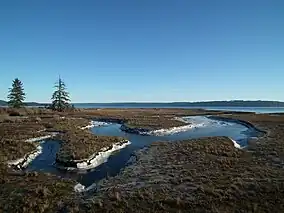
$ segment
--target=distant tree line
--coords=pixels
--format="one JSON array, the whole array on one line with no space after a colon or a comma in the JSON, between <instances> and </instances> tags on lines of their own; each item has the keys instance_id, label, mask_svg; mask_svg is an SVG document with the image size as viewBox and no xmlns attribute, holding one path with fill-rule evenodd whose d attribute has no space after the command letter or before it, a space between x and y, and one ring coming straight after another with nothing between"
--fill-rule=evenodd
<instances>
[{"instance_id":1,"label":"distant tree line","mask_svg":"<svg viewBox=\"0 0 284 213\"><path fill-rule=\"evenodd\" d=\"M67 91L66 86L62 79L59 77L58 81L55 84L55 90L53 93L51 98L52 102L50 105L46 106L46 108L61 112L69 109L74 108L74 106L70 104L70 99L69 94ZM7 97L8 99L8 106L14 108L20 108L25 106L24 101L26 97L26 95L24 91L23 83L17 78L15 78L12 83L12 87L10 89L9 87L9 92Z\"/></svg>"},{"instance_id":2,"label":"distant tree line","mask_svg":"<svg viewBox=\"0 0 284 213\"><path fill-rule=\"evenodd\" d=\"M233 100L231 101L216 101L196 102L179 102L171 103L172 106L187 107L231 107L284 107L284 102L274 101L266 101L258 100L254 101L240 100Z\"/></svg>"}]
</instances>

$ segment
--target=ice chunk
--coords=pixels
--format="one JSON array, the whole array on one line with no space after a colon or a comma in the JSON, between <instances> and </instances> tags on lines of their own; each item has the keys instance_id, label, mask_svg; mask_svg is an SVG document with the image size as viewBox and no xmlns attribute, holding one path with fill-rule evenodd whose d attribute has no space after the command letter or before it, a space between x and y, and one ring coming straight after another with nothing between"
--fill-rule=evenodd
<instances>
[{"instance_id":1,"label":"ice chunk","mask_svg":"<svg viewBox=\"0 0 284 213\"><path fill-rule=\"evenodd\" d=\"M45 140L53 137L59 133L52 133L52 134L40 137L31 138L24 141L27 142L35 142Z\"/></svg>"},{"instance_id":2,"label":"ice chunk","mask_svg":"<svg viewBox=\"0 0 284 213\"><path fill-rule=\"evenodd\" d=\"M85 186L79 183L74 186L74 191L80 193L85 191Z\"/></svg>"},{"instance_id":3,"label":"ice chunk","mask_svg":"<svg viewBox=\"0 0 284 213\"><path fill-rule=\"evenodd\" d=\"M181 132L187 131L194 128L202 127L204 125L202 124L191 124L187 125L178 127L168 128L170 129L164 129L154 130L149 132L150 135L154 135L158 136L169 135Z\"/></svg>"},{"instance_id":4,"label":"ice chunk","mask_svg":"<svg viewBox=\"0 0 284 213\"><path fill-rule=\"evenodd\" d=\"M241 146L234 140L230 138L233 143L235 148L241 149Z\"/></svg>"},{"instance_id":5,"label":"ice chunk","mask_svg":"<svg viewBox=\"0 0 284 213\"><path fill-rule=\"evenodd\" d=\"M94 121L90 121L90 124L84 127L81 127L82 130L87 129L88 129L98 126L103 126L108 125L110 124L106 122Z\"/></svg>"},{"instance_id":6,"label":"ice chunk","mask_svg":"<svg viewBox=\"0 0 284 213\"><path fill-rule=\"evenodd\" d=\"M17 166L19 168L26 168L30 162L34 160L38 155L42 153L42 146L40 145L38 145L36 151L32 152L33 153L28 154L23 158L18 159L13 161L9 161L8 164L8 166Z\"/></svg>"},{"instance_id":7,"label":"ice chunk","mask_svg":"<svg viewBox=\"0 0 284 213\"><path fill-rule=\"evenodd\" d=\"M88 187L86 187L83 185L79 183L74 186L74 191L78 193L80 193L92 190L92 189L96 188L96 183L94 183Z\"/></svg>"}]
</instances>

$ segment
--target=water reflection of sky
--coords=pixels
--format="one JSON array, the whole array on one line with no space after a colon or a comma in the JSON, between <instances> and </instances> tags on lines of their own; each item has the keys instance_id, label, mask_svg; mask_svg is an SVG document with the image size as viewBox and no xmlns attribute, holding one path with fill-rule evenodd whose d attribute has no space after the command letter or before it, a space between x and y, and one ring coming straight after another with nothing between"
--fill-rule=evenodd
<instances>
[{"instance_id":1,"label":"water reflection of sky","mask_svg":"<svg viewBox=\"0 0 284 213\"><path fill-rule=\"evenodd\" d=\"M62 177L74 179L86 186L88 186L99 180L108 176L114 176L123 168L131 156L135 151L156 141L166 141L173 142L178 140L182 140L196 138L212 136L227 136L233 139L242 146L246 146L249 136L255 136L251 130L244 126L237 123L214 120L203 116L193 116L185 118L185 119L192 124L198 126L202 125L201 127L193 128L187 131L165 136L145 136L126 133L120 130L120 124L112 124L93 128L92 132L97 135L118 136L126 137L132 143L112 156L110 156L107 162L91 170L80 172L82 173L74 172L68 172L57 169L53 164L56 158L56 154L60 147L60 144L56 141L49 140L42 144L43 149L43 153L38 156L28 167L27 170L32 170L48 172L58 175Z\"/></svg>"}]
</instances>

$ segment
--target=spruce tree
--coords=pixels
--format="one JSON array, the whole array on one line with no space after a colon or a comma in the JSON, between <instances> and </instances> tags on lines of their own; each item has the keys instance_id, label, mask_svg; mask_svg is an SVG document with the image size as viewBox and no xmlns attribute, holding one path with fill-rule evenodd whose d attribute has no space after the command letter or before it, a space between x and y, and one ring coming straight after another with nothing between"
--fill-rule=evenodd
<instances>
[{"instance_id":1,"label":"spruce tree","mask_svg":"<svg viewBox=\"0 0 284 213\"><path fill-rule=\"evenodd\" d=\"M70 106L69 101L70 103L69 94L66 90L66 86L65 84L59 76L59 79L55 86L56 89L53 94L51 100L52 98L52 102L51 107L53 110L59 111L63 111L69 108Z\"/></svg>"},{"instance_id":2,"label":"spruce tree","mask_svg":"<svg viewBox=\"0 0 284 213\"><path fill-rule=\"evenodd\" d=\"M9 106L15 108L19 108L23 106L24 106L24 104L23 102L25 98L25 95L23 87L23 83L17 78L13 79L12 88L9 88L8 101L9 99L8 104Z\"/></svg>"}]
</instances>

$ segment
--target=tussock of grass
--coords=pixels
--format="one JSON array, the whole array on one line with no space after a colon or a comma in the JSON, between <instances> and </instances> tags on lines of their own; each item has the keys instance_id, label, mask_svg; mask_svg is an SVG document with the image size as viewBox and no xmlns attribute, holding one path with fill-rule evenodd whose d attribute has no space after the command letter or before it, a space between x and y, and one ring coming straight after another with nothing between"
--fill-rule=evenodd
<instances>
[{"instance_id":1,"label":"tussock of grass","mask_svg":"<svg viewBox=\"0 0 284 213\"><path fill-rule=\"evenodd\" d=\"M57 138L62 141L62 145L58 154L57 157L59 161L68 161L85 159L89 157L93 154L99 152L102 148L106 148L111 146L116 143L123 141L125 139L118 137L101 136L97 136L93 134L88 130L84 130L76 129L78 130L69 131L64 134L58 136Z\"/></svg>"},{"instance_id":2,"label":"tussock of grass","mask_svg":"<svg viewBox=\"0 0 284 213\"><path fill-rule=\"evenodd\" d=\"M57 118L45 119L45 122L43 123L45 127L48 131L57 131L61 132L74 131L72 130L76 131L76 129L89 125L90 121L90 120L78 118L64 117L55 117Z\"/></svg>"},{"instance_id":3,"label":"tussock of grass","mask_svg":"<svg viewBox=\"0 0 284 213\"><path fill-rule=\"evenodd\" d=\"M0 188L0 212L23 212L27 213L34 212L56 212L63 208L65 202L70 199L74 199L76 197L73 193L73 187L75 183L72 181L60 179L52 175L37 173L38 172L33 172L20 175L10 175L0 176L1 187Z\"/></svg>"},{"instance_id":4,"label":"tussock of grass","mask_svg":"<svg viewBox=\"0 0 284 213\"><path fill-rule=\"evenodd\" d=\"M135 118L130 119L126 122L126 126L130 128L139 128L151 130L155 130L159 129L175 127L186 125L185 123L177 120L173 118L155 117L137 117Z\"/></svg>"},{"instance_id":5,"label":"tussock of grass","mask_svg":"<svg viewBox=\"0 0 284 213\"><path fill-rule=\"evenodd\" d=\"M26 118L17 118L17 120L12 120L4 121L0 123L0 161L14 160L20 158L24 157L24 155L32 151L36 148L35 144L25 142L25 140L32 138L46 135L46 133L39 131L45 128L40 123L35 120Z\"/></svg>"},{"instance_id":6,"label":"tussock of grass","mask_svg":"<svg viewBox=\"0 0 284 213\"><path fill-rule=\"evenodd\" d=\"M0 162L5 162L11 160L16 160L16 159L24 157L26 154L31 152L35 150L36 148L36 146L35 145L31 143L27 143L20 140L1 139L0 142Z\"/></svg>"}]
</instances>

